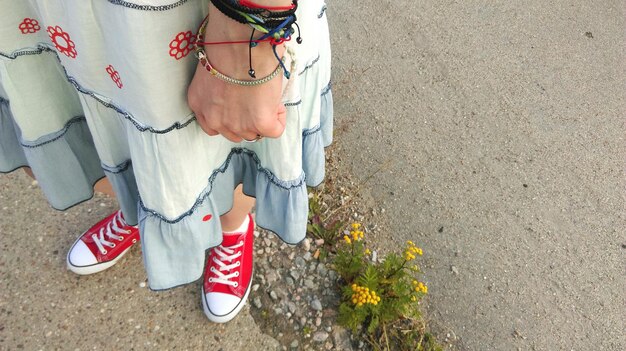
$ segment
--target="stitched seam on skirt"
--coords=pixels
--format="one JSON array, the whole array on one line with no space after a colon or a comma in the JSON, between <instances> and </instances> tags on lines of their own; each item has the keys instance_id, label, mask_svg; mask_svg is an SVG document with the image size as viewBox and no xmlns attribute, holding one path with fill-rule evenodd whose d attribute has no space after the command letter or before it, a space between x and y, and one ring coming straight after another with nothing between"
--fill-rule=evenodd
<instances>
[{"instance_id":1,"label":"stitched seam on skirt","mask_svg":"<svg viewBox=\"0 0 626 351\"><path fill-rule=\"evenodd\" d=\"M329 81L329 82L325 88L323 90L322 88L321 97L322 97L326 95L331 91L332 87L332 81Z\"/></svg>"},{"instance_id":2,"label":"stitched seam on skirt","mask_svg":"<svg viewBox=\"0 0 626 351\"><path fill-rule=\"evenodd\" d=\"M219 173L225 173L229 166L232 158L234 154L245 154L253 159L257 167L257 171L263 172L270 182L271 183L283 189L290 191L295 188L298 188L305 184L305 177L304 173L297 179L293 181L284 181L278 178L269 170L260 166L260 161L256 153L250 150L242 148L233 148L229 154L224 164L213 172L209 178L208 185L202 192L206 192L198 197L192 207L181 215L173 219L169 219L154 210L147 208L140 197L139 203L143 211L152 215L169 224L174 224L193 214L198 207L209 197L212 191L214 181L218 174ZM209 191L205 191L208 187Z\"/></svg>"},{"instance_id":3,"label":"stitched seam on skirt","mask_svg":"<svg viewBox=\"0 0 626 351\"><path fill-rule=\"evenodd\" d=\"M306 66L305 67L299 74L300 75L304 74L307 70L314 66L320 59L320 55L318 53L318 55L311 63Z\"/></svg>"},{"instance_id":4,"label":"stitched seam on skirt","mask_svg":"<svg viewBox=\"0 0 626 351\"><path fill-rule=\"evenodd\" d=\"M131 160L127 160L122 163L118 165L114 166L109 166L103 163L101 163L101 168L106 172L113 174L117 174L121 173L125 171L129 168L132 163L132 161Z\"/></svg>"},{"instance_id":5,"label":"stitched seam on skirt","mask_svg":"<svg viewBox=\"0 0 626 351\"><path fill-rule=\"evenodd\" d=\"M45 51L55 52L56 53L54 49L50 48L51 47L42 46L42 44L38 44L36 49L23 49L17 50L10 54L5 54L7 53L0 52L0 56L2 56L9 59L15 59L20 56L29 55L35 55L40 54Z\"/></svg>"},{"instance_id":6,"label":"stitched seam on skirt","mask_svg":"<svg viewBox=\"0 0 626 351\"><path fill-rule=\"evenodd\" d=\"M323 6L319 14L318 13L318 18L321 19L327 9L327 5L326 4L324 5Z\"/></svg>"},{"instance_id":7,"label":"stitched seam on skirt","mask_svg":"<svg viewBox=\"0 0 626 351\"><path fill-rule=\"evenodd\" d=\"M175 129L180 129L184 128L197 119L195 116L184 122L176 122L168 128L159 130L151 127L147 127L138 122L132 115L114 104L97 97L95 93L82 87L76 80L76 79L69 75L65 67L61 64L64 73L68 81L80 92L90 96L105 107L113 109L134 125L139 131L143 132L148 131L157 134L164 134ZM60 57L55 50L46 50L55 54L58 61L61 62Z\"/></svg>"},{"instance_id":8,"label":"stitched seam on skirt","mask_svg":"<svg viewBox=\"0 0 626 351\"><path fill-rule=\"evenodd\" d=\"M133 9L147 11L164 11L172 9L181 5L189 0L180 0L174 3L167 5L154 6L150 5L141 5L122 0L108 0L108 2L114 5L119 5Z\"/></svg>"},{"instance_id":9,"label":"stitched seam on skirt","mask_svg":"<svg viewBox=\"0 0 626 351\"><path fill-rule=\"evenodd\" d=\"M64 136L68 132L71 125L81 122L86 121L86 118L83 116L76 116L69 120L60 131L48 134L53 135L60 133L51 139L43 141L36 141L38 140L32 142L20 141L20 145L27 148L37 148L53 142L58 140ZM38 139L45 138L49 136L45 136Z\"/></svg>"},{"instance_id":10,"label":"stitched seam on skirt","mask_svg":"<svg viewBox=\"0 0 626 351\"><path fill-rule=\"evenodd\" d=\"M303 130L302 135L304 137L305 137L318 132L321 131L321 125L319 124L309 129L307 129Z\"/></svg>"},{"instance_id":11,"label":"stitched seam on skirt","mask_svg":"<svg viewBox=\"0 0 626 351\"><path fill-rule=\"evenodd\" d=\"M285 107L290 107L300 105L302 102L302 100L297 100L299 101L291 102L284 103Z\"/></svg>"}]
</instances>

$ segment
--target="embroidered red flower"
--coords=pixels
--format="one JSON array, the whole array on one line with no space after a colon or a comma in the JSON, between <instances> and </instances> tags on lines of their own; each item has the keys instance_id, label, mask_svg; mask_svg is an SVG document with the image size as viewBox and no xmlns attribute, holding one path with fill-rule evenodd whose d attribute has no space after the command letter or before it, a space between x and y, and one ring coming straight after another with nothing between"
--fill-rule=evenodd
<instances>
[{"instance_id":1,"label":"embroidered red flower","mask_svg":"<svg viewBox=\"0 0 626 351\"><path fill-rule=\"evenodd\" d=\"M174 39L170 42L169 47L170 47L169 54L177 60L178 60L188 55L193 48L195 37L191 31L178 33Z\"/></svg>"},{"instance_id":2,"label":"embroidered red flower","mask_svg":"<svg viewBox=\"0 0 626 351\"><path fill-rule=\"evenodd\" d=\"M24 34L34 33L40 30L41 28L37 20L30 18L24 18L24 20L19 24L19 28L23 35Z\"/></svg>"},{"instance_id":3,"label":"embroidered red flower","mask_svg":"<svg viewBox=\"0 0 626 351\"><path fill-rule=\"evenodd\" d=\"M59 26L54 27L48 26L47 31L49 35L52 42L60 53L62 53L71 58L75 58L77 56L77 52L75 49L75 44L70 38L69 34L63 31L61 27Z\"/></svg>"},{"instance_id":4,"label":"embroidered red flower","mask_svg":"<svg viewBox=\"0 0 626 351\"><path fill-rule=\"evenodd\" d=\"M120 75L119 75L118 71L116 71L112 65L109 65L106 69L106 71L110 76L113 81L117 86L117 87L121 89L123 86Z\"/></svg>"}]
</instances>

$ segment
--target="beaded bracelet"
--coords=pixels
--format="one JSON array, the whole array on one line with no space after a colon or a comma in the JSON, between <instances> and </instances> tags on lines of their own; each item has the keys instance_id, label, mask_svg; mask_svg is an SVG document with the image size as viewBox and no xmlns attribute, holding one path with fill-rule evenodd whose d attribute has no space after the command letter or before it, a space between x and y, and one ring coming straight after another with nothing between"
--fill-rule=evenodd
<instances>
[{"instance_id":1,"label":"beaded bracelet","mask_svg":"<svg viewBox=\"0 0 626 351\"><path fill-rule=\"evenodd\" d=\"M260 85L268 82L277 76L282 69L282 67L279 63L274 71L267 76L259 79L251 80L242 80L230 77L218 71L213 67L209 61L207 56L203 49L196 49L196 53L199 60L200 64L206 68L209 73L223 81L232 84L246 86L251 86Z\"/></svg>"},{"instance_id":2,"label":"beaded bracelet","mask_svg":"<svg viewBox=\"0 0 626 351\"><path fill-rule=\"evenodd\" d=\"M206 68L208 72L217 78L225 82L232 84L244 86L254 86L263 84L268 82L279 74L284 64L284 57L280 59L279 63L274 71L265 77L259 79L249 80L242 80L230 77L220 72L212 66L205 51L201 45L203 41L207 23L209 19L208 13L200 26L194 43L196 55L201 65Z\"/></svg>"}]
</instances>

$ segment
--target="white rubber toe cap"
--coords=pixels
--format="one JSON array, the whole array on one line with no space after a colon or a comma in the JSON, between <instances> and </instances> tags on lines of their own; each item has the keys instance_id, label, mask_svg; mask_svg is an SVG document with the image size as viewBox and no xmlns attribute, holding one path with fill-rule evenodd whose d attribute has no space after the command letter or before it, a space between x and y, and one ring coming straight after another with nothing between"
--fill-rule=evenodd
<instances>
[{"instance_id":1,"label":"white rubber toe cap","mask_svg":"<svg viewBox=\"0 0 626 351\"><path fill-rule=\"evenodd\" d=\"M68 255L68 265L71 267L84 267L94 265L98 263L97 259L87 246L82 240L78 240L72 248Z\"/></svg>"},{"instance_id":2,"label":"white rubber toe cap","mask_svg":"<svg viewBox=\"0 0 626 351\"><path fill-rule=\"evenodd\" d=\"M218 292L212 292L207 294L206 295L206 302L210 312L212 315L220 317L221 316L225 316L234 311L241 302L243 301L236 296Z\"/></svg>"}]
</instances>

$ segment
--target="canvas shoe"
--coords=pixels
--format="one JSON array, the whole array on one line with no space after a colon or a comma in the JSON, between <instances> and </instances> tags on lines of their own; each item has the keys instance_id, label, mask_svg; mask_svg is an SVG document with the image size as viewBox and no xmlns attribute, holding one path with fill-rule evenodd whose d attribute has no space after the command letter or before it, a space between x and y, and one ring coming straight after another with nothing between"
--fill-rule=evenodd
<instances>
[{"instance_id":1,"label":"canvas shoe","mask_svg":"<svg viewBox=\"0 0 626 351\"><path fill-rule=\"evenodd\" d=\"M134 244L140 240L138 227L128 225L125 221L121 211L117 211L102 220L82 234L72 246L67 255L67 263L68 269L77 274L84 275L96 273L104 270L114 265Z\"/></svg>"},{"instance_id":2,"label":"canvas shoe","mask_svg":"<svg viewBox=\"0 0 626 351\"><path fill-rule=\"evenodd\" d=\"M205 268L204 281L202 295L203 309L209 320L218 323L224 323L233 319L245 304L249 293L252 280L253 266L253 240L254 220L249 214L249 224L245 233L240 233L224 235L222 244L209 250L209 257Z\"/></svg>"}]
</instances>

